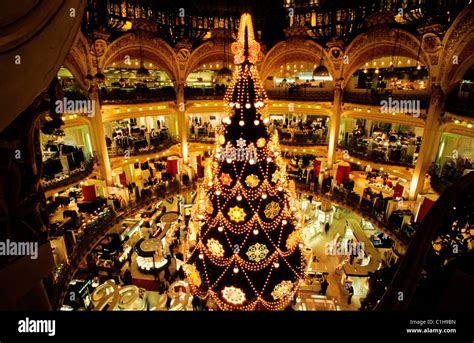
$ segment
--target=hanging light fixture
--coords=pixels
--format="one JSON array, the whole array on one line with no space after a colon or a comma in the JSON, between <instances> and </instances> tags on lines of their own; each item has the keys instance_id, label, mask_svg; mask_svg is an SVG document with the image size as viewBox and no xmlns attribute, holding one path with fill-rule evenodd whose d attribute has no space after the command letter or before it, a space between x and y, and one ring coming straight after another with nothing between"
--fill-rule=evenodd
<instances>
[{"instance_id":1,"label":"hanging light fixture","mask_svg":"<svg viewBox=\"0 0 474 343\"><path fill-rule=\"evenodd\" d=\"M121 87L124 87L125 85L126 80L123 77L123 73L122 75L123 70L121 66L121 61L119 66L120 70L120 76L121 76L119 80L119 83Z\"/></svg>"},{"instance_id":2,"label":"hanging light fixture","mask_svg":"<svg viewBox=\"0 0 474 343\"><path fill-rule=\"evenodd\" d=\"M104 82L106 78L104 74L99 70L99 72L95 74L95 76L94 77L97 83L102 83Z\"/></svg>"},{"instance_id":3,"label":"hanging light fixture","mask_svg":"<svg viewBox=\"0 0 474 343\"><path fill-rule=\"evenodd\" d=\"M223 66L218 72L216 78L216 84L223 85L227 85L230 81L232 78L232 74L231 70L227 67L226 58L226 31L225 10L225 6L224 9L224 53Z\"/></svg>"},{"instance_id":4,"label":"hanging light fixture","mask_svg":"<svg viewBox=\"0 0 474 343\"><path fill-rule=\"evenodd\" d=\"M389 70L385 77L386 80L390 80L398 78L398 74L395 71L394 62L394 58L396 51L398 43L399 34L399 30L398 28L394 47L392 53L392 58L390 62Z\"/></svg>"},{"instance_id":5,"label":"hanging light fixture","mask_svg":"<svg viewBox=\"0 0 474 343\"><path fill-rule=\"evenodd\" d=\"M323 57L323 51L321 51L321 58L319 66L316 67L313 72L313 79L315 80L319 80L323 81L331 79L330 78L329 72L327 68L324 64Z\"/></svg>"},{"instance_id":6,"label":"hanging light fixture","mask_svg":"<svg viewBox=\"0 0 474 343\"><path fill-rule=\"evenodd\" d=\"M422 41L420 40L419 48L418 50L416 62L416 69L414 71L412 76L414 76L413 78L414 80L418 79L419 75L418 77L419 72L421 69L420 57L421 47Z\"/></svg>"},{"instance_id":7,"label":"hanging light fixture","mask_svg":"<svg viewBox=\"0 0 474 343\"><path fill-rule=\"evenodd\" d=\"M138 78L145 78L149 76L150 74L148 70L145 66L142 55L142 51L140 35L138 35L139 42L140 60L140 68L137 70L136 74Z\"/></svg>"},{"instance_id":8,"label":"hanging light fixture","mask_svg":"<svg viewBox=\"0 0 474 343\"><path fill-rule=\"evenodd\" d=\"M216 81L217 84L227 84L232 78L232 73L229 68L227 68L226 44L225 38L226 34L225 29L225 18L224 21L224 60L222 64L222 68L217 72Z\"/></svg>"}]
</instances>

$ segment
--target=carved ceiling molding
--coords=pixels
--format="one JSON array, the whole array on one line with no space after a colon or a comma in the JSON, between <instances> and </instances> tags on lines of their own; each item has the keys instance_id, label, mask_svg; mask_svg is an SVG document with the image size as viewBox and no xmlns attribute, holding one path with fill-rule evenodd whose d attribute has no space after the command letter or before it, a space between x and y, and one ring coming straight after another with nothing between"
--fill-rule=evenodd
<instances>
[{"instance_id":1,"label":"carved ceiling molding","mask_svg":"<svg viewBox=\"0 0 474 343\"><path fill-rule=\"evenodd\" d=\"M303 40L290 40L283 41L278 43L265 55L260 67L261 78L264 80L269 76L272 71L280 67L281 64L291 63L295 62L308 61L319 65L322 53L323 52L325 66L333 76L334 72L334 67L331 62L327 51L321 46L315 42L309 39Z\"/></svg>"},{"instance_id":2,"label":"carved ceiling molding","mask_svg":"<svg viewBox=\"0 0 474 343\"><path fill-rule=\"evenodd\" d=\"M348 57L349 62L344 68L343 75L345 85L354 72L367 62L371 61L375 58L386 56L391 56L394 50L395 43L397 47L395 54L417 59L418 53L420 46L420 42L417 38L407 31L396 29L391 29L386 26L375 26L371 31L359 35L350 43L344 54ZM420 50L419 60L430 69L431 63L423 50Z\"/></svg>"},{"instance_id":3,"label":"carved ceiling molding","mask_svg":"<svg viewBox=\"0 0 474 343\"><path fill-rule=\"evenodd\" d=\"M130 33L121 36L108 45L104 53L100 58L99 63L99 67L102 69L115 61L119 61L122 59L126 52L136 51L139 57L140 45L143 53L147 53L151 54L153 63L160 65L169 75L172 80L176 80L178 76L177 59L175 51L164 41L147 32L140 32L140 41L137 35Z\"/></svg>"},{"instance_id":4,"label":"carved ceiling molding","mask_svg":"<svg viewBox=\"0 0 474 343\"><path fill-rule=\"evenodd\" d=\"M6 127L22 112L30 105L41 91L47 88L52 78L56 76L74 41L81 21L86 1L80 0L49 0L29 2L32 8L13 11L18 15L14 18L6 18L6 12L2 18L0 38L0 69L2 76L2 83L0 83L0 106L2 110L2 115L0 119L0 132ZM20 5L13 2L6 1L1 6L7 9Z\"/></svg>"},{"instance_id":5,"label":"carved ceiling molding","mask_svg":"<svg viewBox=\"0 0 474 343\"><path fill-rule=\"evenodd\" d=\"M466 67L465 61L469 58L470 53L472 57L472 39L474 32L474 10L471 6L467 6L457 17L454 22L448 30L443 40L442 44L444 48L441 63L438 80L448 92L462 76L459 71L463 65L465 69ZM453 58L456 54L459 64L453 64ZM464 58L464 61L460 58Z\"/></svg>"},{"instance_id":6,"label":"carved ceiling molding","mask_svg":"<svg viewBox=\"0 0 474 343\"><path fill-rule=\"evenodd\" d=\"M187 76L201 66L205 64L214 63L216 62L223 66L224 57L227 63L234 63L234 56L232 52L231 47L233 41L226 40L225 55L224 54L224 40L220 39L217 40L209 41L201 45L194 50L190 55L188 59L184 69L184 73L182 74L183 80L186 80Z\"/></svg>"}]
</instances>

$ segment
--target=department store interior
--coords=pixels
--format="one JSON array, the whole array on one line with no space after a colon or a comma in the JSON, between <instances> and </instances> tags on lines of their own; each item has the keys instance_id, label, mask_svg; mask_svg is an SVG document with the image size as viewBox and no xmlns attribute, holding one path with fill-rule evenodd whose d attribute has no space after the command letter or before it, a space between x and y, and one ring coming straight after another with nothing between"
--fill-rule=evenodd
<instances>
[{"instance_id":1,"label":"department store interior","mask_svg":"<svg viewBox=\"0 0 474 343\"><path fill-rule=\"evenodd\" d=\"M181 18L173 2L123 0L86 2L73 26L74 37L66 38L59 26L45 39L67 42L52 53L62 57L51 65L47 87L23 91L34 94L21 110L8 107L13 113L9 122L2 124L2 142L11 140L11 132L26 132L27 125L37 125L30 143L39 172L34 183L43 196L41 219L45 230L17 226L16 233L2 233L1 239L20 240L27 236L45 246L38 261L45 264L33 274L15 257L1 263L2 274L17 263L10 279L32 285L29 289L8 289L14 300L2 301L2 309L38 308L66 311L102 310L199 311L222 309L222 305L197 295L188 266L190 232L218 153L229 118L226 90L233 87L242 68L236 56L242 12L251 12L259 52L255 63L265 96L265 129L277 140L289 188L296 204L301 231L300 251L305 267L297 290L287 293L286 311L366 311L393 308L392 286L404 275L429 275L409 286L420 289L406 305L416 309L432 307L420 292L430 286L431 265L441 266L462 255L450 256L446 228L462 224L463 258L474 253L474 228L459 205L472 206L472 196L464 192L431 230L425 268L413 271L400 262L413 254L432 217L456 187L473 175L474 167L474 64L472 22L474 11L469 1L436 1L437 7L418 1L405 2L402 16L398 11L399 1L355 1L347 8L315 0L282 0L270 10L265 4L203 1L202 7L191 7ZM33 101L42 90L76 104L92 102L96 109L92 114L73 104L71 110L48 114ZM33 183L27 163L14 168L23 180L2 179L25 193ZM235 306L240 290L234 287L227 300ZM255 175L244 183L251 189L259 182ZM24 118L41 114L43 118L31 123ZM448 299L439 302L442 309L450 308ZM2 168L7 168L16 160L4 160ZM27 211L24 216L41 216ZM466 288L474 279L471 272Z\"/></svg>"}]
</instances>

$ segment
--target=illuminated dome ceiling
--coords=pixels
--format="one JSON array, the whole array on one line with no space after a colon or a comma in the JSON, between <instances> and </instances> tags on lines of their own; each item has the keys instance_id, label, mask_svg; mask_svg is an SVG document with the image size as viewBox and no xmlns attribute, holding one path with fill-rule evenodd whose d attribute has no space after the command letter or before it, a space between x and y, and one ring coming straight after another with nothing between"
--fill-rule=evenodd
<instances>
[{"instance_id":1,"label":"illuminated dome ceiling","mask_svg":"<svg viewBox=\"0 0 474 343\"><path fill-rule=\"evenodd\" d=\"M187 38L194 46L211 37L211 31L216 28L225 28L234 34L237 32L239 17L246 10L253 15L257 39L261 40L268 49L284 37L283 28L290 26L304 26L311 37L322 44L335 36L348 43L359 33L365 31L368 17L378 12L393 12L394 24L402 25L406 29L415 33L417 27L428 25L439 25L440 29L449 25L459 12L468 4L468 0L443 1L439 0L430 0L421 5L414 1L387 0L264 0L254 1L244 0L240 1L228 0L203 0L196 2L185 0L167 0L163 1L151 0L110 0L98 1L89 2L82 28L85 33L94 30L107 31L114 36L131 29L132 23L138 20L144 20L150 23L156 30L157 35L163 38L172 45ZM395 17L401 7L404 15Z\"/></svg>"}]
</instances>

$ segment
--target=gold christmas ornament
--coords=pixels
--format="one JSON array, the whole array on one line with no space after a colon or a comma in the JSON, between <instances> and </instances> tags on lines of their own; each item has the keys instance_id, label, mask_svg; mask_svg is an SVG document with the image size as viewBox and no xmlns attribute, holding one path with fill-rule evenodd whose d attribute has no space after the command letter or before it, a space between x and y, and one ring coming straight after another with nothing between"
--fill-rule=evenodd
<instances>
[{"instance_id":1,"label":"gold christmas ornament","mask_svg":"<svg viewBox=\"0 0 474 343\"><path fill-rule=\"evenodd\" d=\"M220 180L224 186L230 186L232 182L232 180L231 176L227 173L222 173L219 179L221 179Z\"/></svg>"},{"instance_id":2,"label":"gold christmas ornament","mask_svg":"<svg viewBox=\"0 0 474 343\"><path fill-rule=\"evenodd\" d=\"M280 180L284 180L284 173L279 170L276 170L272 175L272 179L270 180L274 183L276 183Z\"/></svg>"},{"instance_id":3,"label":"gold christmas ornament","mask_svg":"<svg viewBox=\"0 0 474 343\"><path fill-rule=\"evenodd\" d=\"M245 182L247 186L248 187L252 188L257 187L260 181L257 175L253 174L251 174L246 177Z\"/></svg>"},{"instance_id":4,"label":"gold christmas ornament","mask_svg":"<svg viewBox=\"0 0 474 343\"><path fill-rule=\"evenodd\" d=\"M269 251L266 246L267 245L257 243L251 246L250 246L246 254L251 261L259 262L265 259Z\"/></svg>"},{"instance_id":5,"label":"gold christmas ornament","mask_svg":"<svg viewBox=\"0 0 474 343\"><path fill-rule=\"evenodd\" d=\"M197 270L195 265L193 264L186 264L183 266L183 270L187 276L189 281L193 284L198 287L201 285L201 278L198 271Z\"/></svg>"},{"instance_id":6,"label":"gold christmas ornament","mask_svg":"<svg viewBox=\"0 0 474 343\"><path fill-rule=\"evenodd\" d=\"M237 288L233 286L224 287L222 291L223 298L228 302L235 305L239 305L244 303L246 299L245 296L244 292L239 288Z\"/></svg>"},{"instance_id":7,"label":"gold christmas ornament","mask_svg":"<svg viewBox=\"0 0 474 343\"><path fill-rule=\"evenodd\" d=\"M224 255L224 251L223 247L219 242L218 240L212 238L207 241L207 248L211 253L213 255L216 257L223 257Z\"/></svg>"},{"instance_id":8,"label":"gold christmas ornament","mask_svg":"<svg viewBox=\"0 0 474 343\"><path fill-rule=\"evenodd\" d=\"M277 203L273 201L266 205L264 212L265 216L269 219L273 219L274 218L279 214L280 210L280 205Z\"/></svg>"},{"instance_id":9,"label":"gold christmas ornament","mask_svg":"<svg viewBox=\"0 0 474 343\"><path fill-rule=\"evenodd\" d=\"M266 142L265 138L262 137L258 139L256 145L258 146L256 147L263 148L265 146Z\"/></svg>"},{"instance_id":10,"label":"gold christmas ornament","mask_svg":"<svg viewBox=\"0 0 474 343\"><path fill-rule=\"evenodd\" d=\"M239 222L244 221L246 215L245 211L241 208L237 206L236 206L229 209L228 215L231 220L238 223Z\"/></svg>"},{"instance_id":11,"label":"gold christmas ornament","mask_svg":"<svg viewBox=\"0 0 474 343\"><path fill-rule=\"evenodd\" d=\"M298 231L293 231L288 237L285 245L287 250L291 250L292 249L299 243L300 239L300 232Z\"/></svg>"},{"instance_id":12,"label":"gold christmas ornament","mask_svg":"<svg viewBox=\"0 0 474 343\"><path fill-rule=\"evenodd\" d=\"M281 299L286 296L290 296L293 285L291 281L286 280L281 282L275 286L273 292L271 293L274 299L277 300Z\"/></svg>"},{"instance_id":13,"label":"gold christmas ornament","mask_svg":"<svg viewBox=\"0 0 474 343\"><path fill-rule=\"evenodd\" d=\"M225 136L221 134L220 134L218 138L219 143L220 145L224 145L226 141L225 138Z\"/></svg>"}]
</instances>

